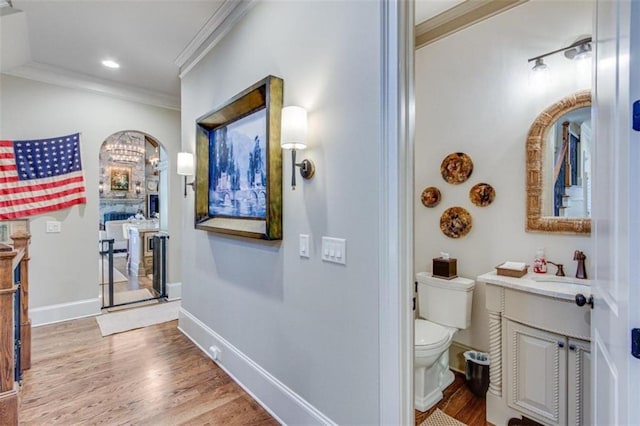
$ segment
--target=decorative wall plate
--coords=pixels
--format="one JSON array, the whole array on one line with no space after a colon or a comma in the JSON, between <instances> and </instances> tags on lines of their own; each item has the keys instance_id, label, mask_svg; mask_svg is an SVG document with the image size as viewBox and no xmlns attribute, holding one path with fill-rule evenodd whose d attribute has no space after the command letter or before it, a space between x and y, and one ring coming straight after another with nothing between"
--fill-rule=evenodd
<instances>
[{"instance_id":1,"label":"decorative wall plate","mask_svg":"<svg viewBox=\"0 0 640 426\"><path fill-rule=\"evenodd\" d=\"M481 207L485 207L491 204L495 198L495 191L493 187L489 184L485 183L478 183L472 187L469 193L469 198L472 203L477 206Z\"/></svg>"},{"instance_id":2,"label":"decorative wall plate","mask_svg":"<svg viewBox=\"0 0 640 426\"><path fill-rule=\"evenodd\" d=\"M422 193L421 198L422 203L425 207L432 208L436 206L440 203L441 199L441 193L438 188L431 186L424 189Z\"/></svg>"},{"instance_id":3,"label":"decorative wall plate","mask_svg":"<svg viewBox=\"0 0 640 426\"><path fill-rule=\"evenodd\" d=\"M440 219L440 229L445 235L451 238L459 238L465 236L472 229L472 218L470 213L465 209L461 207L451 207L443 212Z\"/></svg>"},{"instance_id":4,"label":"decorative wall plate","mask_svg":"<svg viewBox=\"0 0 640 426\"><path fill-rule=\"evenodd\" d=\"M471 159L467 154L458 152L459 153L453 153L447 156L442 162L440 167L442 176L445 181L451 184L459 184L464 182L471 176L473 169L473 163Z\"/></svg>"}]
</instances>

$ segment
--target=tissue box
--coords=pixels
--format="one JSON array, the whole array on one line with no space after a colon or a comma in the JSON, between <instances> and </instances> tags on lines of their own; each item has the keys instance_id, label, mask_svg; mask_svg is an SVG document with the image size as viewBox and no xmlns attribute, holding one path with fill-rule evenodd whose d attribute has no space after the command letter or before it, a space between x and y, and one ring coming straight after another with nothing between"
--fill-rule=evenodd
<instances>
[{"instance_id":1,"label":"tissue box","mask_svg":"<svg viewBox=\"0 0 640 426\"><path fill-rule=\"evenodd\" d=\"M518 268L512 268L507 265L511 262L506 262L496 267L496 271L497 275L511 277L520 278L528 273L528 269L529 265L524 264Z\"/></svg>"},{"instance_id":2,"label":"tissue box","mask_svg":"<svg viewBox=\"0 0 640 426\"><path fill-rule=\"evenodd\" d=\"M453 259L433 258L433 267L432 269L434 278L435 277L447 279L453 279L457 277L457 259Z\"/></svg>"}]
</instances>

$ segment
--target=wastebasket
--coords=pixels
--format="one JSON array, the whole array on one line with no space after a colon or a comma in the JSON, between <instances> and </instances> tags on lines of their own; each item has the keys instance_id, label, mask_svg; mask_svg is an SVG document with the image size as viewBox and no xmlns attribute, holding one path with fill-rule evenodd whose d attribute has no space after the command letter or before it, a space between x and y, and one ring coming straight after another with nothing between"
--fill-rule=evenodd
<instances>
[{"instance_id":1,"label":"wastebasket","mask_svg":"<svg viewBox=\"0 0 640 426\"><path fill-rule=\"evenodd\" d=\"M487 353L472 351L464 351L464 357L466 361L466 383L470 390L477 396L484 397L489 387L489 357Z\"/></svg>"}]
</instances>

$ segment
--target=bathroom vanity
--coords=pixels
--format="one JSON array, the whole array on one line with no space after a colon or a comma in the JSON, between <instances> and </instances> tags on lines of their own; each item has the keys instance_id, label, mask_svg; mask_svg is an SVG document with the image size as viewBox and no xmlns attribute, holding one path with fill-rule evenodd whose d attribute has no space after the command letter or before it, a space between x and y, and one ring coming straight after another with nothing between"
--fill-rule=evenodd
<instances>
[{"instance_id":1,"label":"bathroom vanity","mask_svg":"<svg viewBox=\"0 0 640 426\"><path fill-rule=\"evenodd\" d=\"M590 324L591 310L589 304L578 306L575 301L576 294L583 294L588 301L592 290L588 280L537 274L528 274L521 278L500 276L494 271L478 276L477 280L486 283L486 307L489 312L490 384L486 398L487 410L487 421L496 425L506 425L511 418L526 417L546 425L591 425L590 412Z\"/></svg>"}]
</instances>

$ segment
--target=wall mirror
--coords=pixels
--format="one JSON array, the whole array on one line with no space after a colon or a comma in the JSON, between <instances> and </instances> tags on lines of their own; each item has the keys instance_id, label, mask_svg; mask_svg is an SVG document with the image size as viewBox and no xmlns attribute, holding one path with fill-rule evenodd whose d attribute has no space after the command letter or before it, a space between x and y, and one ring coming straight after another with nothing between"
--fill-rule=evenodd
<instances>
[{"instance_id":1,"label":"wall mirror","mask_svg":"<svg viewBox=\"0 0 640 426\"><path fill-rule=\"evenodd\" d=\"M526 143L526 181L527 209L526 232L547 232L577 234L590 234L591 228L590 212L591 208L591 91L582 91L566 97L555 103L539 114L530 127Z\"/></svg>"}]
</instances>

